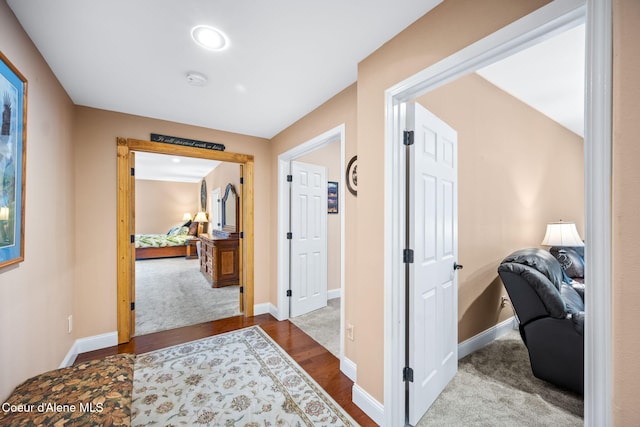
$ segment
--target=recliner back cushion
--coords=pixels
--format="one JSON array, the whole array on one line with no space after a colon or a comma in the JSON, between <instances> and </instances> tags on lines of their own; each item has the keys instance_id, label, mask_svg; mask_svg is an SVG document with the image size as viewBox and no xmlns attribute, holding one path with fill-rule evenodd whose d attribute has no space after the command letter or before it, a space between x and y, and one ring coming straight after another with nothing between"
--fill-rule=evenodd
<instances>
[{"instance_id":1,"label":"recliner back cushion","mask_svg":"<svg viewBox=\"0 0 640 427\"><path fill-rule=\"evenodd\" d=\"M502 263L515 263L529 266L543 274L555 286L556 290L560 291L560 286L563 282L563 272L562 268L556 259L547 251L537 248L530 248L526 249L522 249L514 252L503 260Z\"/></svg>"},{"instance_id":2,"label":"recliner back cushion","mask_svg":"<svg viewBox=\"0 0 640 427\"><path fill-rule=\"evenodd\" d=\"M509 282L508 277L503 277L503 273L507 272L515 274L521 277L525 283L518 283L517 286L528 286L533 289L547 311L548 315L555 318L564 318L566 315L566 307L559 290L550 281L546 276L534 268L523 264L508 262L503 262L498 268L499 273L507 290L511 294L510 288L515 285ZM528 304L533 303L533 301L521 301L520 304ZM515 305L516 314L520 308Z\"/></svg>"}]
</instances>

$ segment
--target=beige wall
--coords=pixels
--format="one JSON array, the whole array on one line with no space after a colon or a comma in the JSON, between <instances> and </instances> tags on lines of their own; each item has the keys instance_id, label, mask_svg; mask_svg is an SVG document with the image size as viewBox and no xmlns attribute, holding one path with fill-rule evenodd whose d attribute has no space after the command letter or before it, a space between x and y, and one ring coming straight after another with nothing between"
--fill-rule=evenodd
<instances>
[{"instance_id":1,"label":"beige wall","mask_svg":"<svg viewBox=\"0 0 640 427\"><path fill-rule=\"evenodd\" d=\"M418 99L419 103L458 131L459 262L465 266L459 273L459 343L493 326L497 323L513 315L509 306L500 311L500 296L507 295L497 274L497 268L501 260L514 250L526 247L538 247L543 238L547 223L560 220L575 221L582 237L584 220L584 154L582 138L506 93L474 73L432 91Z\"/></svg>"},{"instance_id":2,"label":"beige wall","mask_svg":"<svg viewBox=\"0 0 640 427\"><path fill-rule=\"evenodd\" d=\"M197 213L200 202L200 183L175 182L137 179L135 189L135 234L160 234L167 233L170 228L180 224L184 214L189 212L192 216Z\"/></svg>"},{"instance_id":3,"label":"beige wall","mask_svg":"<svg viewBox=\"0 0 640 427\"><path fill-rule=\"evenodd\" d=\"M640 287L637 282L640 275L640 223L637 216L640 209L640 145L638 141L640 126L638 100L640 96L640 52L638 45L640 38L640 3L636 0L613 0L614 19L613 96L613 273L612 287L613 301L613 404L614 426L638 425L640 418L640 406L637 401L640 394L640 365L637 358L640 353L640 335L638 331L638 320L640 316Z\"/></svg>"},{"instance_id":4,"label":"beige wall","mask_svg":"<svg viewBox=\"0 0 640 427\"><path fill-rule=\"evenodd\" d=\"M545 4L547 0L530 0L514 2L509 0L488 0L480 2L473 0L448 0L418 20L359 64L358 71L357 128L357 147L359 166L356 260L357 279L354 284L354 291L359 297L358 305L354 309L357 346L352 358L358 367L358 384L381 403L383 398L383 316L371 316L371 313L383 313L384 242L382 232L370 233L371 230L383 230L385 220L384 213L379 207L383 199L384 177L384 113L384 94L386 89L538 8Z\"/></svg>"},{"instance_id":5,"label":"beige wall","mask_svg":"<svg viewBox=\"0 0 640 427\"><path fill-rule=\"evenodd\" d=\"M76 322L79 336L91 336L116 330L116 143L117 136L148 140L151 132L225 144L227 151L255 155L255 209L266 214L255 216L255 303L269 302L269 284L267 279L272 261L269 249L269 215L271 171L268 154L270 150L266 140L258 138L135 116L76 106L75 115L75 130L76 176L83 177L75 181L76 207L76 227L81 230L92 230L91 239L87 239L83 232L76 235L76 277L77 289L75 294ZM101 248L95 248L98 241Z\"/></svg>"},{"instance_id":6,"label":"beige wall","mask_svg":"<svg viewBox=\"0 0 640 427\"><path fill-rule=\"evenodd\" d=\"M340 216L336 214L327 214L327 225L328 273L327 277L328 285L328 290L335 290L340 288L340 262L341 258L340 249ZM327 167L327 181L341 182L340 159L340 142L336 141L295 160L297 161Z\"/></svg>"},{"instance_id":7,"label":"beige wall","mask_svg":"<svg viewBox=\"0 0 640 427\"><path fill-rule=\"evenodd\" d=\"M76 266L74 237L78 232L74 207L76 200L74 189L75 176L72 137L73 105L40 55L22 29L4 0L0 5L0 50L28 80L26 168L24 262L0 269L0 403L18 383L33 375L59 366L78 334L67 334L67 316L73 314L74 276Z\"/></svg>"}]
</instances>

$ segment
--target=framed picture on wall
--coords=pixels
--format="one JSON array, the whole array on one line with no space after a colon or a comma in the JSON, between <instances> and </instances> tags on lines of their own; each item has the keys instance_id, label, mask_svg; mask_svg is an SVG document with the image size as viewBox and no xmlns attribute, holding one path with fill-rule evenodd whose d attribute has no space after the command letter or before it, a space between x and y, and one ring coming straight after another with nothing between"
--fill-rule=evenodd
<instances>
[{"instance_id":1,"label":"framed picture on wall","mask_svg":"<svg viewBox=\"0 0 640 427\"><path fill-rule=\"evenodd\" d=\"M27 80L0 51L0 98L1 102L0 147L0 268L24 261L25 180L26 154L26 116L27 94Z\"/></svg>"},{"instance_id":2,"label":"framed picture on wall","mask_svg":"<svg viewBox=\"0 0 640 427\"><path fill-rule=\"evenodd\" d=\"M328 214L339 214L338 203L338 182L333 182L329 181L327 186Z\"/></svg>"}]
</instances>

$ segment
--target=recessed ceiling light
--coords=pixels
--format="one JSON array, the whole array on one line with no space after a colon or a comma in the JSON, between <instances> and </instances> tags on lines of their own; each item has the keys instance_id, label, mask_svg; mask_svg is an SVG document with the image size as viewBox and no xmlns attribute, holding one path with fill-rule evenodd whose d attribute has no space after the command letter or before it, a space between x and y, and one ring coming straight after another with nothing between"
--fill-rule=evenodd
<instances>
[{"instance_id":1,"label":"recessed ceiling light","mask_svg":"<svg viewBox=\"0 0 640 427\"><path fill-rule=\"evenodd\" d=\"M175 158L172 158L172 162L176 163L180 163L181 159L177 158L173 157Z\"/></svg>"},{"instance_id":2,"label":"recessed ceiling light","mask_svg":"<svg viewBox=\"0 0 640 427\"><path fill-rule=\"evenodd\" d=\"M216 51L224 50L228 47L229 43L226 35L219 30L209 26L201 25L195 27L190 31L193 39L197 44L206 49Z\"/></svg>"}]
</instances>

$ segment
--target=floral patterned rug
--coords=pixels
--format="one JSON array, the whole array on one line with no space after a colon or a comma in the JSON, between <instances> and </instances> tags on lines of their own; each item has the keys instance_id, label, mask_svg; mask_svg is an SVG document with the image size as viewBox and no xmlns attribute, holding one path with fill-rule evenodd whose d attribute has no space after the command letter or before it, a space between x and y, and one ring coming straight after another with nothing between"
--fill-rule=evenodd
<instances>
[{"instance_id":1,"label":"floral patterned rug","mask_svg":"<svg viewBox=\"0 0 640 427\"><path fill-rule=\"evenodd\" d=\"M132 425L240 426L247 427L272 426L358 426L355 422L280 347L258 326L248 328L140 355L136 358L134 376L132 412Z\"/></svg>"}]
</instances>

